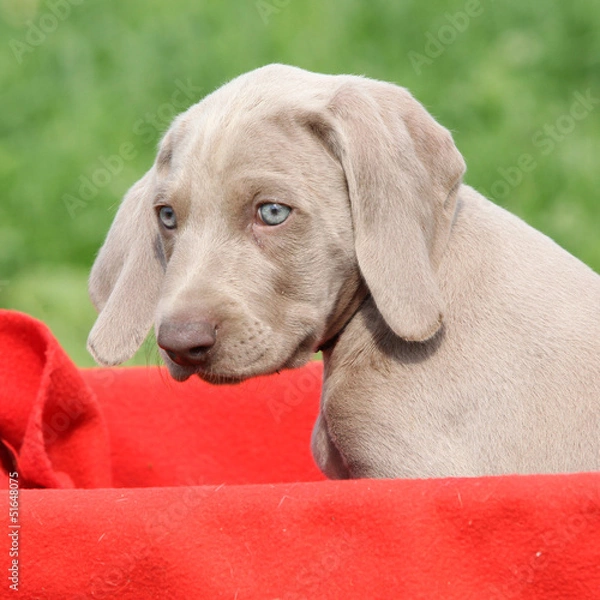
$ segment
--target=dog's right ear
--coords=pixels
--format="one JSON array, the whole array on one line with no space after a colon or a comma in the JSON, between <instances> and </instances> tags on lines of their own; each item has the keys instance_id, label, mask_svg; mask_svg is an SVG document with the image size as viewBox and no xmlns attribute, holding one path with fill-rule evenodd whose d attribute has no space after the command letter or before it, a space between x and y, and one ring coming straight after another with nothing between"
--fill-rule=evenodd
<instances>
[{"instance_id":1,"label":"dog's right ear","mask_svg":"<svg viewBox=\"0 0 600 600\"><path fill-rule=\"evenodd\" d=\"M437 280L436 269L448 241L457 203L457 195L465 168L465 164L450 135L407 91L394 85L356 77L344 77L324 108L310 113L303 118L340 163L345 173L353 222L357 262L377 307L389 327L399 336L409 341L424 341L432 337L442 325L444 306Z\"/></svg>"},{"instance_id":2,"label":"dog's right ear","mask_svg":"<svg viewBox=\"0 0 600 600\"><path fill-rule=\"evenodd\" d=\"M89 291L91 299L99 313L88 339L88 350L99 364L116 365L129 359L139 348L151 328L164 270L157 247L157 231L150 194L153 187L154 170L152 169L131 188L125 197L93 266L89 281Z\"/></svg>"}]
</instances>

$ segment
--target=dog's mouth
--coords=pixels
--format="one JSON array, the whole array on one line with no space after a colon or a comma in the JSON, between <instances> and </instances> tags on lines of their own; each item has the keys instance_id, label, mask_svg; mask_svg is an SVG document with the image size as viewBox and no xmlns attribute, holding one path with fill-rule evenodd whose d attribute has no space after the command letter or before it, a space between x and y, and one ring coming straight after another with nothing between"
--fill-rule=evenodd
<instances>
[{"instance_id":1,"label":"dog's mouth","mask_svg":"<svg viewBox=\"0 0 600 600\"><path fill-rule=\"evenodd\" d=\"M210 372L198 371L196 374L199 378L213 385L233 385L241 383L250 377L244 377L236 376L229 374L223 374Z\"/></svg>"},{"instance_id":2,"label":"dog's mouth","mask_svg":"<svg viewBox=\"0 0 600 600\"><path fill-rule=\"evenodd\" d=\"M206 360L196 365L179 363L172 359L162 348L160 353L171 375L176 381L183 382L195 375L208 383L215 385L231 385L238 384L250 378L278 373L282 370L300 367L308 362L313 355L312 347L315 343L305 338L289 355L277 360L264 360L269 354L268 348L261 352L249 362L236 368L228 368L219 364L223 361L215 361L215 357L207 355Z\"/></svg>"},{"instance_id":3,"label":"dog's mouth","mask_svg":"<svg viewBox=\"0 0 600 600\"><path fill-rule=\"evenodd\" d=\"M207 382L214 385L229 385L238 384L246 380L259 375L269 374L279 369L266 369L262 368L257 364L261 361L267 352L262 352L249 363L241 368L235 369L225 369L214 366L208 356L205 361L195 365L189 364L183 364L173 360L164 350L161 354L172 377L179 382L185 381L194 375Z\"/></svg>"},{"instance_id":4,"label":"dog's mouth","mask_svg":"<svg viewBox=\"0 0 600 600\"><path fill-rule=\"evenodd\" d=\"M255 373L241 374L243 373L220 372L211 368L196 366L183 366L168 360L167 367L172 377L179 382L183 382L193 376L197 376L208 383L215 385L229 385L238 384L256 375Z\"/></svg>"},{"instance_id":5,"label":"dog's mouth","mask_svg":"<svg viewBox=\"0 0 600 600\"><path fill-rule=\"evenodd\" d=\"M233 385L238 384L252 377L252 375L244 376L229 374L225 374L212 371L207 371L197 368L182 367L178 366L174 367L168 365L169 372L174 379L179 382L183 382L195 375L207 383L214 385Z\"/></svg>"}]
</instances>

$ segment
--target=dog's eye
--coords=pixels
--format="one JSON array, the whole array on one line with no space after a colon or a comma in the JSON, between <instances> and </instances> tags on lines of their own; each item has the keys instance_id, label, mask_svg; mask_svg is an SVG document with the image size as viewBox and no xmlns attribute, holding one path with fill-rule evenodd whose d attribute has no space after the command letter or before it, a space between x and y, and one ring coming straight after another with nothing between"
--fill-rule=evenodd
<instances>
[{"instance_id":1,"label":"dog's eye","mask_svg":"<svg viewBox=\"0 0 600 600\"><path fill-rule=\"evenodd\" d=\"M170 229L175 229L177 225L177 221L175 212L172 207L167 205L162 206L158 207L158 216L161 222L165 228Z\"/></svg>"},{"instance_id":2,"label":"dog's eye","mask_svg":"<svg viewBox=\"0 0 600 600\"><path fill-rule=\"evenodd\" d=\"M291 212L291 207L277 203L265 203L258 207L258 215L261 221L265 224L271 226L279 225L287 219Z\"/></svg>"}]
</instances>

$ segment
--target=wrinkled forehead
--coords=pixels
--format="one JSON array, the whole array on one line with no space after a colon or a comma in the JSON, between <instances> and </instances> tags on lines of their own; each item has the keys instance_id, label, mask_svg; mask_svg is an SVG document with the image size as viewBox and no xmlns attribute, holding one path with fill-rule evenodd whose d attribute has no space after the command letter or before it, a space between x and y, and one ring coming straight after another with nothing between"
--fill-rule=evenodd
<instances>
[{"instance_id":1,"label":"wrinkled forehead","mask_svg":"<svg viewBox=\"0 0 600 600\"><path fill-rule=\"evenodd\" d=\"M179 136L175 136L171 151L173 169L187 168L195 164L210 174L216 176L224 172L236 171L248 166L269 163L274 167L278 164L288 164L293 155L299 153L306 142L306 136L301 124L301 115L291 107L279 104L272 106L248 107L244 106L212 112L192 117Z\"/></svg>"},{"instance_id":2,"label":"wrinkled forehead","mask_svg":"<svg viewBox=\"0 0 600 600\"><path fill-rule=\"evenodd\" d=\"M157 167L179 169L182 163L187 165L194 162L194 158L201 157L205 166L224 167L231 161L240 163L250 153L255 159L267 155L277 159L290 145L297 141L301 133L298 123L303 113L319 110L327 104L332 92L346 77L311 73L294 67L282 65L270 65L241 76L218 89L177 118L162 142L157 161Z\"/></svg>"},{"instance_id":3,"label":"wrinkled forehead","mask_svg":"<svg viewBox=\"0 0 600 600\"><path fill-rule=\"evenodd\" d=\"M292 175L306 170L307 164L319 159L319 152L315 151L316 141L302 122L309 105L315 106L321 100L318 96L296 88L277 87L273 82L269 88L262 85L224 87L178 117L163 140L156 162L157 174L161 180L170 179L176 186L178 181L194 179L215 184L224 184L233 177L258 176L262 174Z\"/></svg>"}]
</instances>

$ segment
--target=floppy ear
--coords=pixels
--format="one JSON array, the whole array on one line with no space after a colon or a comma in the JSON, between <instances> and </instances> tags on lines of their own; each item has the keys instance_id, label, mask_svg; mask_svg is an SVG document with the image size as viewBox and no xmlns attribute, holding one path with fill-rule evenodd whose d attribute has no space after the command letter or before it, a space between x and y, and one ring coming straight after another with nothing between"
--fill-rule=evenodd
<instances>
[{"instance_id":1,"label":"floppy ear","mask_svg":"<svg viewBox=\"0 0 600 600\"><path fill-rule=\"evenodd\" d=\"M100 250L92 269L89 281L89 291L92 302L100 313L88 337L88 350L98 363L106 365L118 364L130 358L142 344L152 324L163 274L161 255L156 247L156 226L154 222L151 200L148 195L153 174L152 169L128 191L119 209L104 244Z\"/></svg>"},{"instance_id":2,"label":"floppy ear","mask_svg":"<svg viewBox=\"0 0 600 600\"><path fill-rule=\"evenodd\" d=\"M448 131L437 123L425 109L404 89L391 84L352 76L336 90L327 108L328 124L320 126L333 152L341 163L347 179L354 229L356 253L359 267L380 313L395 334L409 341L424 341L433 336L441 326L444 308L436 277L436 269L448 239L465 164Z\"/></svg>"}]
</instances>

